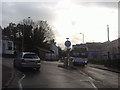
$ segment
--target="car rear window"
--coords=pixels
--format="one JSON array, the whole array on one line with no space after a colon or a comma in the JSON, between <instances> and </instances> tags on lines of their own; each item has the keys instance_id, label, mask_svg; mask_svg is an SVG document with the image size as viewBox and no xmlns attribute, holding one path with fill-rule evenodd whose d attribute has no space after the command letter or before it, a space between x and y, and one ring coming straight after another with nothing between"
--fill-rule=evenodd
<instances>
[{"instance_id":1,"label":"car rear window","mask_svg":"<svg viewBox=\"0 0 120 90\"><path fill-rule=\"evenodd\" d=\"M30 58L32 59L37 58L35 59L39 58L36 54L26 54L25 53L24 58Z\"/></svg>"}]
</instances>

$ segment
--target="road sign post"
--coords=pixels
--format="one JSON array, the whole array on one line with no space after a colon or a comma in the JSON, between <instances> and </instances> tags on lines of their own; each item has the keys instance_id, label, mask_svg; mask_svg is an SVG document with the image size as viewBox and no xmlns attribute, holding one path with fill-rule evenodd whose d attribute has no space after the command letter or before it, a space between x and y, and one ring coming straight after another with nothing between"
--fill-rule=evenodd
<instances>
[{"instance_id":1,"label":"road sign post","mask_svg":"<svg viewBox=\"0 0 120 90\"><path fill-rule=\"evenodd\" d=\"M66 38L67 40L65 43L66 48L67 46L67 54L66 65L64 65L68 67L70 64L69 62L70 58L69 54L70 50L69 46L70 48L71 44L71 43L68 39L70 38Z\"/></svg>"}]
</instances>

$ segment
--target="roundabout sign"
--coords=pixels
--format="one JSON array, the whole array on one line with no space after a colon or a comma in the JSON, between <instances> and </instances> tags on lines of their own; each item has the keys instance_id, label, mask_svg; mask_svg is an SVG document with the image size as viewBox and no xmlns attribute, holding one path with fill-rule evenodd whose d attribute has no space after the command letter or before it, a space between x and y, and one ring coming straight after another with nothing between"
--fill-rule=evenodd
<instances>
[{"instance_id":1,"label":"roundabout sign","mask_svg":"<svg viewBox=\"0 0 120 90\"><path fill-rule=\"evenodd\" d=\"M65 43L66 48L67 47L70 47L71 45L71 43L68 39Z\"/></svg>"}]
</instances>

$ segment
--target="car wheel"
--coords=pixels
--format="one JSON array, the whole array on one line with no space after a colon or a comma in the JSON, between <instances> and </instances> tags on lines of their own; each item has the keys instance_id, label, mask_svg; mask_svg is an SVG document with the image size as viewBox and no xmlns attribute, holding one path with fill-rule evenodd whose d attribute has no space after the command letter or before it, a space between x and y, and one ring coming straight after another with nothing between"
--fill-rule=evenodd
<instances>
[{"instance_id":1,"label":"car wheel","mask_svg":"<svg viewBox=\"0 0 120 90\"><path fill-rule=\"evenodd\" d=\"M40 70L40 67L35 69L38 71Z\"/></svg>"},{"instance_id":2,"label":"car wheel","mask_svg":"<svg viewBox=\"0 0 120 90\"><path fill-rule=\"evenodd\" d=\"M13 64L13 68L14 66L16 69L16 65L14 60Z\"/></svg>"}]
</instances>

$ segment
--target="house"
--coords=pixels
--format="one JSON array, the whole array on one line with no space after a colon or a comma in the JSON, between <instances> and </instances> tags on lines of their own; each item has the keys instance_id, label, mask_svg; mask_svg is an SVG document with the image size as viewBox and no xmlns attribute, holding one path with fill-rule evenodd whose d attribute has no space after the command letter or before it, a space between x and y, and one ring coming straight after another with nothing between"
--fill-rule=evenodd
<instances>
[{"instance_id":1,"label":"house","mask_svg":"<svg viewBox=\"0 0 120 90\"><path fill-rule=\"evenodd\" d=\"M107 60L108 58L112 59L116 59L120 58L120 46L119 48L120 44L119 46L120 42L120 38L115 40L114 40L110 42L111 41L108 41L101 43L94 42L92 43L93 42L87 43L86 44L88 52L88 58L91 59L102 59Z\"/></svg>"},{"instance_id":2,"label":"house","mask_svg":"<svg viewBox=\"0 0 120 90\"><path fill-rule=\"evenodd\" d=\"M56 42L53 40L52 39L50 46L50 51L52 51L45 54L45 59L48 60L58 60L58 55L59 55L58 51L58 47L56 46Z\"/></svg>"},{"instance_id":3,"label":"house","mask_svg":"<svg viewBox=\"0 0 120 90\"><path fill-rule=\"evenodd\" d=\"M55 53L54 54L58 56L58 47L56 46L56 42L54 40L51 42L50 49L51 50Z\"/></svg>"},{"instance_id":4,"label":"house","mask_svg":"<svg viewBox=\"0 0 120 90\"><path fill-rule=\"evenodd\" d=\"M110 42L104 42L103 45L103 50L102 55L103 53L103 59L108 59L108 54L109 52L110 59L116 59L120 58L120 50L119 52L120 48L119 45L120 47L119 43L120 45L120 38L115 40L114 40Z\"/></svg>"},{"instance_id":5,"label":"house","mask_svg":"<svg viewBox=\"0 0 120 90\"><path fill-rule=\"evenodd\" d=\"M35 49L37 50L33 50L33 52L37 53L40 58L40 59L45 60L46 54L46 53L50 53L51 51L46 49L40 48Z\"/></svg>"},{"instance_id":6,"label":"house","mask_svg":"<svg viewBox=\"0 0 120 90\"><path fill-rule=\"evenodd\" d=\"M13 41L11 41L8 37L3 35L2 38L2 54L5 55L14 55L14 45Z\"/></svg>"}]
</instances>

